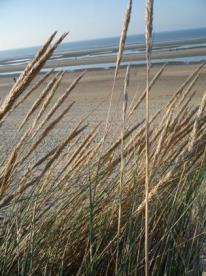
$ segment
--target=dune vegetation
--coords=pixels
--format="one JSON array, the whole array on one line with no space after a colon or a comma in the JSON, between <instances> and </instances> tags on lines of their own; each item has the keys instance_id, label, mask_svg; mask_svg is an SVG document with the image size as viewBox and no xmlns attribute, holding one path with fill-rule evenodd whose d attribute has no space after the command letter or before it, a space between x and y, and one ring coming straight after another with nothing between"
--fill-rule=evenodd
<instances>
[{"instance_id":1,"label":"dune vegetation","mask_svg":"<svg viewBox=\"0 0 206 276\"><path fill-rule=\"evenodd\" d=\"M140 97L136 97L128 105L129 66L125 70L124 91L119 91L122 96L122 125L118 138L112 145L108 143L111 132L109 116L111 105L108 106L108 116L105 123L105 131L100 131L100 123L93 128L88 126L84 117L73 129L68 128L68 135L50 151L45 150L43 158L36 158L35 152L42 147L45 140L49 141L51 132L72 109L74 102L63 108L63 103L75 92L75 88L87 72L81 72L61 96L54 103L52 100L64 76L64 72L51 71L35 80L44 65L67 34L55 40L56 32L49 38L14 84L12 88L1 102L0 111L1 126L6 125L9 117L13 111L23 106L25 102L40 85L44 85L42 92L36 99L19 125L20 138L16 140L12 148L1 162L0 189L0 275L159 275L199 275L201 271L201 257L205 236L205 210L206 206L205 185L206 147L206 95L204 90L202 100L197 106L192 102L195 92L193 88L205 67L204 63L197 65L195 71L186 78L165 107L151 117L149 107L149 94L156 81L161 79L167 65L163 65L152 80L150 74L152 46L152 29L153 1L147 1L146 10L146 38L147 80L145 80L145 89ZM120 65L132 8L132 1L130 0L126 12L114 76L114 84L112 89L110 103ZM146 119L135 124L134 118L138 115L138 107L146 102Z\"/></svg>"}]
</instances>

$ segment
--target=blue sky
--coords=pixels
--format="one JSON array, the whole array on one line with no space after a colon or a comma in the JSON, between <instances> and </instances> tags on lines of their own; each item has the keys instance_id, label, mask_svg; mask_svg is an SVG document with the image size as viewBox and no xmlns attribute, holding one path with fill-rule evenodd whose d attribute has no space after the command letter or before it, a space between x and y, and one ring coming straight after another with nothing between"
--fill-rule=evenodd
<instances>
[{"instance_id":1,"label":"blue sky","mask_svg":"<svg viewBox=\"0 0 206 276\"><path fill-rule=\"evenodd\" d=\"M0 0L0 8L1 14L0 18L1 36L0 50L32 46L42 44L46 39L55 29L61 32L71 31L66 41L72 41L113 36L117 36L121 32L122 20L127 4L127 0ZM206 0L155 0L154 23L154 31L160 31L206 27ZM129 31L130 34L139 34L144 32L144 0L133 0L134 2L131 24Z\"/></svg>"}]
</instances>

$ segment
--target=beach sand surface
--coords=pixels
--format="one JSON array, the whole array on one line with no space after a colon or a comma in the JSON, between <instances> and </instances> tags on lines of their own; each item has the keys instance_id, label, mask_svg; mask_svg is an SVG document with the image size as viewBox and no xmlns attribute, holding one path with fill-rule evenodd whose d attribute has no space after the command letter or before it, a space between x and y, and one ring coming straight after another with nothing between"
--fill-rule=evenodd
<instances>
[{"instance_id":1,"label":"beach sand surface","mask_svg":"<svg viewBox=\"0 0 206 276\"><path fill-rule=\"evenodd\" d=\"M43 153L48 149L50 149L71 131L82 118L88 116L83 124L88 125L88 129L85 133L101 122L101 135L103 134L106 120L108 117L108 111L113 81L114 69L105 70L88 71L74 90L65 101L63 105L58 111L58 114L65 107L74 101L75 103L71 110L55 128L51 133L49 139L40 147L39 151ZM167 65L163 74L153 87L150 93L150 117L158 110L166 105L169 100L174 94L178 88L195 69L199 65ZM11 146L17 142L22 133L18 131L18 126L42 90L45 85L44 84L30 96L27 100L8 116L6 123L3 124L0 130L0 136L1 152L6 153L11 150ZM122 108L124 79L126 68L122 68L119 72L114 91L109 119L111 123L111 138L119 137L121 132L122 116ZM130 69L130 81L128 89L128 98L129 96L128 108L134 96L139 97L145 89L146 73L145 67L139 67ZM206 88L206 69L204 69L199 79L193 88L196 93L191 105L198 104ZM57 99L80 73L77 72L73 73L65 73L63 80L53 99L52 104L57 101ZM0 96L1 102L10 90L13 84L13 77L0 78ZM127 125L138 123L144 118L144 101L135 113L134 111L131 121L127 118ZM160 70L160 66L156 65L151 70L151 78Z\"/></svg>"}]
</instances>

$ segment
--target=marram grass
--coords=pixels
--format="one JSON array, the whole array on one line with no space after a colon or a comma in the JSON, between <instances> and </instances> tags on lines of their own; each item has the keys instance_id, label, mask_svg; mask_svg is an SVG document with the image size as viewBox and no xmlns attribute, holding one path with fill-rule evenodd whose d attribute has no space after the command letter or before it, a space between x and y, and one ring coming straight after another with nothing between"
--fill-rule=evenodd
<instances>
[{"instance_id":1,"label":"marram grass","mask_svg":"<svg viewBox=\"0 0 206 276\"><path fill-rule=\"evenodd\" d=\"M130 119L137 114L139 103L145 99L145 90L139 100L134 98L131 106L127 107L127 88L129 84L129 69L127 69L125 77L122 119L122 129L119 137L112 145L104 146L110 139L109 133L103 134L101 140L100 124L88 130L85 117L72 129L68 129L68 134L49 151L45 151L43 157L36 159L32 157L42 145L43 140L50 139L50 133L68 112L72 112L73 101L63 108L63 104L84 76L85 72L79 74L76 79L56 101L53 105L51 99L61 84L63 73L54 74L49 73L26 90L35 78L46 61L65 36L52 43L57 33L54 33L19 78L0 107L0 119L2 124L7 124L7 118L14 109L23 106L25 98L29 98L41 82L44 86L41 96L32 104L29 112L18 125L22 126L21 135L5 160L1 160L0 193L0 271L2 275L114 275L145 275L145 204L149 203L147 242L148 240L147 267L149 275L199 275L201 271L200 257L205 237L205 215L206 199L205 194L206 130L205 93L199 105L191 107L191 101L194 96L193 87L204 68L204 64L198 66L194 73L183 82L165 108L148 119L149 151L149 179L148 196L146 201L144 188L145 178L145 120L133 126ZM148 85L147 93L151 90L154 84L164 73L164 65Z\"/></svg>"}]
</instances>

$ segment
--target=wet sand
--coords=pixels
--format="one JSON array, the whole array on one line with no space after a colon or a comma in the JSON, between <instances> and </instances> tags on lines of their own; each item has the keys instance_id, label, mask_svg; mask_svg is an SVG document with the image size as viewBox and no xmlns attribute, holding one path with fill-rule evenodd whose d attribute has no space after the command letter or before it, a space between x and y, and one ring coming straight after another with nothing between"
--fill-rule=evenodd
<instances>
[{"instance_id":1,"label":"wet sand","mask_svg":"<svg viewBox=\"0 0 206 276\"><path fill-rule=\"evenodd\" d=\"M107 64L115 63L116 59L116 55L94 56L89 57L85 56L80 58L70 58L67 53L63 53L61 59L51 59L46 63L44 68L50 68L66 66L73 66L88 65L103 64ZM175 58L179 58L192 57L190 56L197 57L206 56L206 46L201 48L181 49L177 50L157 51L153 51L152 57L153 59L153 63L155 63L155 60L162 61L163 64L165 59L174 59L175 63ZM0 73L19 71L23 70L27 64L23 64L7 65L1 60ZM132 53L128 54L125 54L122 61L125 62L145 62L145 52L136 54ZM72 67L66 69L72 70Z\"/></svg>"}]
</instances>

